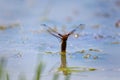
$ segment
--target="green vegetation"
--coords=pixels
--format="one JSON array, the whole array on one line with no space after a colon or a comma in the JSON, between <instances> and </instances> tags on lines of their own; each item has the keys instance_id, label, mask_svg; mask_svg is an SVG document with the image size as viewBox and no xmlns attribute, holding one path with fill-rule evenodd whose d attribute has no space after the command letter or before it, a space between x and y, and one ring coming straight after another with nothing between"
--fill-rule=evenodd
<instances>
[{"instance_id":1,"label":"green vegetation","mask_svg":"<svg viewBox=\"0 0 120 80\"><path fill-rule=\"evenodd\" d=\"M82 72L95 71L97 69L90 67L92 68L82 67L68 67L64 68L59 68L58 71L66 71L66 73L70 73L69 74L78 72Z\"/></svg>"},{"instance_id":2,"label":"green vegetation","mask_svg":"<svg viewBox=\"0 0 120 80\"><path fill-rule=\"evenodd\" d=\"M36 72L35 79L36 80L42 80L40 79L41 77L41 76L44 66L42 62L41 61L38 65Z\"/></svg>"},{"instance_id":3,"label":"green vegetation","mask_svg":"<svg viewBox=\"0 0 120 80\"><path fill-rule=\"evenodd\" d=\"M58 68L58 71L54 73L52 80L59 80L59 72L63 72L64 76L65 76L64 80L70 80L71 74L71 73L86 72L93 71L97 70L94 68L80 67L69 67L65 66L67 67L62 67ZM5 68L5 64L6 60L3 58L1 59L0 60L0 80L12 80L10 79L11 77L10 75ZM34 79L32 80L42 80L41 77L41 73L42 75L45 65L42 63L44 62L39 62L36 69L35 74L33 77ZM22 74L18 76L18 80L27 80L25 75L23 74Z\"/></svg>"},{"instance_id":4,"label":"green vegetation","mask_svg":"<svg viewBox=\"0 0 120 80\"><path fill-rule=\"evenodd\" d=\"M5 66L4 65L5 61L1 59L0 60L0 80L10 80L10 77L8 72L6 71L5 70ZM34 79L32 80L41 80L41 75L44 69L45 65L41 62L40 62L37 67L35 72ZM22 75L18 76L18 80L27 80L25 76L26 75L20 74ZM53 75L53 79L51 80L58 80L59 79L59 75L60 74L56 73ZM66 75L65 80L69 80L69 76L68 78Z\"/></svg>"},{"instance_id":5,"label":"green vegetation","mask_svg":"<svg viewBox=\"0 0 120 80\"><path fill-rule=\"evenodd\" d=\"M0 80L9 80L9 76L6 72L4 68L5 66L5 60L6 59L2 58L0 60Z\"/></svg>"}]
</instances>

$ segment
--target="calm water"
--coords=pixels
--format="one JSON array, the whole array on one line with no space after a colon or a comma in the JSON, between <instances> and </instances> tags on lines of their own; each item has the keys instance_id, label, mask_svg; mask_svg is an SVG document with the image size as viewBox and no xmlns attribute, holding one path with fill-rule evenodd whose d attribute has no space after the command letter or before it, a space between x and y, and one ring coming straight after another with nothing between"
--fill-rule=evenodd
<instances>
[{"instance_id":1,"label":"calm water","mask_svg":"<svg viewBox=\"0 0 120 80\"><path fill-rule=\"evenodd\" d=\"M119 60L120 54L119 55L120 49L120 25L116 28L115 24L120 18L120 0L80 0L82 1L76 0L65 0L67 1L61 0L62 1L56 0L0 0L0 27L5 26L5 30L0 28L0 60L2 57L6 58L7 63L6 64L6 69L10 75L11 80L16 80L20 74L26 75L27 80L32 80L35 73L36 65L42 60L45 64L45 69L42 75L43 80L52 79L53 74L57 71L61 64L59 52L60 52L60 40L54 37L45 31L47 29L40 25L44 23L55 29L60 33L68 32L74 28L74 26L78 26L80 24L85 24L85 28L81 30L77 30L74 35L71 35L68 40L67 51L67 67L83 67L90 68L88 67L96 68L96 71L74 72L71 75L71 80L89 80L87 79L94 80L120 80L120 64ZM63 80L64 76L60 71L60 80ZM79 37L75 39L75 35L79 35ZM86 59L86 55L91 56ZM81 51L86 51L82 53Z\"/></svg>"}]
</instances>

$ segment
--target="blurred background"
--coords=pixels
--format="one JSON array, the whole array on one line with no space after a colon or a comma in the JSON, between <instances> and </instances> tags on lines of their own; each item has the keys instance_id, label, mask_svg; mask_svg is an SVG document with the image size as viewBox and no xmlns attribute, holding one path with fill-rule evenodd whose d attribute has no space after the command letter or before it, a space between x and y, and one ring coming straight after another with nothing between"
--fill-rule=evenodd
<instances>
[{"instance_id":1,"label":"blurred background","mask_svg":"<svg viewBox=\"0 0 120 80\"><path fill-rule=\"evenodd\" d=\"M66 33L70 31L80 24L84 24L85 26L81 28L77 31L68 39L67 52L67 62L68 66L77 67L92 67L98 69L92 72L86 71L84 72L72 73L70 80L76 79L77 80L86 80L90 79L95 80L120 80L120 64L119 60L120 54L119 55L120 49L120 0L0 0L0 61L5 63L3 66L10 76L10 80L18 80L21 74L26 76L27 80L33 80L34 74L36 69L36 65L41 61L45 62L46 67L42 75L43 80L51 79L53 75L56 71L59 66L60 68L60 54L59 56L60 48L60 41L52 36L46 32L46 28L40 25L42 24L46 24L55 30L61 33ZM60 80L63 80L64 76L63 74L60 74Z\"/></svg>"}]
</instances>

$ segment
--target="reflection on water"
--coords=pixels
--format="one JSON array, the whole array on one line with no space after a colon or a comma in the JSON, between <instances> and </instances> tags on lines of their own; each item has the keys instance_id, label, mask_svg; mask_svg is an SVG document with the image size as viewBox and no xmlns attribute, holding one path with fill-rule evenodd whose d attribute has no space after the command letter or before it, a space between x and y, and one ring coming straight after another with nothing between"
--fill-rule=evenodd
<instances>
[{"instance_id":1,"label":"reflection on water","mask_svg":"<svg viewBox=\"0 0 120 80\"><path fill-rule=\"evenodd\" d=\"M63 74L66 75L70 74L67 69L67 65L66 56L66 52L61 52L60 56L61 54L61 63L60 67L63 71Z\"/></svg>"},{"instance_id":2,"label":"reflection on water","mask_svg":"<svg viewBox=\"0 0 120 80\"><path fill-rule=\"evenodd\" d=\"M7 59L7 64L5 64L7 69L10 74L11 80L18 80L17 78L20 73L24 73L27 77L27 80L31 80L33 76L34 71L36 67L38 55L42 56L46 64L45 73L47 74L53 67L61 72L62 71L64 75L70 75L72 80L76 79L77 80L81 79L82 80L120 80L120 64L119 59L120 53L119 55L120 49L120 9L120 0L63 0L9 0L0 0L0 60L2 56ZM47 25L52 24L56 26L49 26L54 28L54 30L49 29L49 32L61 40L61 35L56 35L60 31L65 40L66 38L64 34L68 29L68 32L72 30L74 26L73 25L85 24L85 27L80 28L81 32L75 32L67 41L63 40L61 44L53 37L46 33L42 26L39 25L43 23ZM44 80L50 80L50 78L54 73L50 72L51 75L47 75ZM67 53L62 55L57 54L60 48L63 52ZM81 75L86 75L86 77L82 77ZM48 52L47 55L43 53ZM94 72L88 72L92 70ZM63 42L63 47L61 46ZM67 47L67 52L66 49L66 45Z\"/></svg>"},{"instance_id":3,"label":"reflection on water","mask_svg":"<svg viewBox=\"0 0 120 80\"><path fill-rule=\"evenodd\" d=\"M86 72L91 71L95 71L97 69L90 67L92 68L87 67L83 67L77 66L71 67L67 66L66 52L62 52L60 53L61 59L61 64L59 69L57 70L64 72L62 73L66 76L71 74L72 73L83 72L85 72L88 71Z\"/></svg>"}]
</instances>

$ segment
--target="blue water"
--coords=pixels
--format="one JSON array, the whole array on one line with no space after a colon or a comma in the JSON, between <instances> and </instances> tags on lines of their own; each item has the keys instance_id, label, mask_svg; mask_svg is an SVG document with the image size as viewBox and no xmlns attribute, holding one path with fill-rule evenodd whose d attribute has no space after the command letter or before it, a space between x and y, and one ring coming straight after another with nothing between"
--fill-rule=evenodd
<instances>
[{"instance_id":1,"label":"blue water","mask_svg":"<svg viewBox=\"0 0 120 80\"><path fill-rule=\"evenodd\" d=\"M51 79L54 73L60 65L60 54L59 56L60 48L60 40L59 40L48 33L46 32L46 28L40 25L44 23L46 24L53 28L55 28L61 33L68 32L73 29L74 29L74 26L78 26L80 24L85 24L85 28L82 30L78 30L74 33L80 35L80 37L76 38L72 35L70 36L68 40L67 51L67 62L68 66L73 67L92 67L97 69L98 70L91 72L87 71L89 72L72 73L71 78L71 80L75 79L78 80L89 80L87 79L96 80L119 80L120 78L120 64L119 59L120 53L119 55L120 49L120 26L118 29L115 25L115 24L119 19L120 21L120 9L119 11L120 5L117 5L117 1L120 1L120 0L80 0L65 0L67 1L61 0L62 1L56 0L0 0L0 26L3 26L8 27L13 24L18 24L18 26L16 27L11 28L7 28L4 30L0 30L0 58L5 57L7 60L6 68L11 77L11 80L17 80L18 76L22 74L26 75L27 79L28 80L32 80L35 74L36 64L37 66L38 62L42 60L45 63L46 67L43 74L42 75L43 80L46 80ZM83 57L87 54L89 54L92 56L90 58L86 59ZM61 80L65 77L62 73L60 76L60 80ZM89 51L89 49L96 49L100 51L96 52L98 51ZM85 53L80 53L78 52L85 49ZM98 56L98 59L93 59L94 56ZM114 42L119 42L116 44L112 43ZM98 36L102 34L102 37Z\"/></svg>"}]
</instances>

